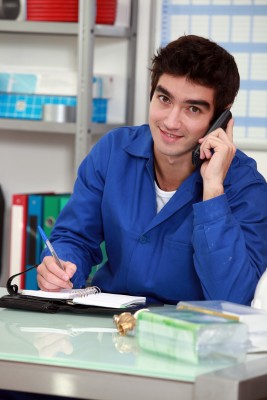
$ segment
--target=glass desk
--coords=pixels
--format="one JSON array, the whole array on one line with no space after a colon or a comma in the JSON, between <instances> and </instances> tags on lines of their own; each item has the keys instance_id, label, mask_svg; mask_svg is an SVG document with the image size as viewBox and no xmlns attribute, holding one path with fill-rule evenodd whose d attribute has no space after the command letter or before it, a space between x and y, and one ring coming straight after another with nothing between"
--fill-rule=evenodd
<instances>
[{"instance_id":1,"label":"glass desk","mask_svg":"<svg viewBox=\"0 0 267 400\"><path fill-rule=\"evenodd\" d=\"M0 388L5 389L91 399L116 399L127 398L127 400L141 398L157 400L165 398L170 399L241 400L267 398L267 354L248 356L246 362L230 366L222 365L201 365L197 366L158 356L139 350L134 337L129 336L123 337L118 335L113 324L112 316L78 315L67 313L50 314L4 309L0 308ZM0 289L0 296L6 294L5 289Z\"/></svg>"}]
</instances>

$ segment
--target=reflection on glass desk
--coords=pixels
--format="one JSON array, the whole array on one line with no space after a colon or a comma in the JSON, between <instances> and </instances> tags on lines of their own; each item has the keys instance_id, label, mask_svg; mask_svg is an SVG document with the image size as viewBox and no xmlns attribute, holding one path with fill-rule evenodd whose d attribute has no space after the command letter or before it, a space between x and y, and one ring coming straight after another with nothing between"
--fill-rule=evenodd
<instances>
[{"instance_id":1,"label":"reflection on glass desk","mask_svg":"<svg viewBox=\"0 0 267 400\"><path fill-rule=\"evenodd\" d=\"M111 315L76 315L69 313L48 314L44 313L0 309L0 330L1 334L0 347L0 388L91 399L118 399L124 397L128 399L144 398L149 399L162 399L168 391L168 399L176 398L187 399L212 399L205 391L201 382L206 386L208 380L211 390L213 381L218 385L222 373L222 388L215 399L240 399L233 396L232 389L240 381L239 377L243 374L249 376L249 366L256 362L259 369L259 376L264 375L267 382L267 354L250 356L250 362L232 366L221 364L210 364L194 365L154 355L139 349L134 336L121 336L117 333ZM0 295L6 294L4 289L0 289ZM267 383L266 391L261 397L267 396ZM224 389L226 397L221 397ZM260 368L266 364L266 369ZM226 377L229 370L231 375ZM231 390L231 397L227 395ZM199 397L198 393L206 397Z\"/></svg>"}]
</instances>

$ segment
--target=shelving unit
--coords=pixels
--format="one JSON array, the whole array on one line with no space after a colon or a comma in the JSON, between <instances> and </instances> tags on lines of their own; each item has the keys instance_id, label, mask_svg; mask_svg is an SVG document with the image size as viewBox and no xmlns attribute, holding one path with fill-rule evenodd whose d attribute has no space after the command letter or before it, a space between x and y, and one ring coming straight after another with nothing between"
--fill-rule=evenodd
<instances>
[{"instance_id":1,"label":"shelving unit","mask_svg":"<svg viewBox=\"0 0 267 400\"><path fill-rule=\"evenodd\" d=\"M110 124L97 124L91 122L92 86L94 53L95 41L95 37L112 38L124 38L129 41L127 66L127 94L126 117L125 124L133 124L133 118L135 73L136 40L137 20L137 14L138 0L131 0L131 23L129 28L120 27L108 25L95 25L95 13L96 1L79 0L79 22L75 23L19 21L12 21L0 20L0 33L17 34L21 33L26 34L56 35L73 36L77 37L78 58L77 67L77 110L76 123L55 123L38 121L7 119L0 119L0 129L3 130L25 132L25 131L40 132L54 134L75 134L75 144L74 167L75 171L83 158L85 157L95 140L116 125Z\"/></svg>"}]
</instances>

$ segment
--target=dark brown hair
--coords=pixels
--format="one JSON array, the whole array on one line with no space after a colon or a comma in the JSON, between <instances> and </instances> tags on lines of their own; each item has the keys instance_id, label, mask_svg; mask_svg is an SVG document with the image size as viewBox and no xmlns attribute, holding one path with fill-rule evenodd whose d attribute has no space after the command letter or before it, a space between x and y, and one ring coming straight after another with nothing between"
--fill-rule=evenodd
<instances>
[{"instance_id":1,"label":"dark brown hair","mask_svg":"<svg viewBox=\"0 0 267 400\"><path fill-rule=\"evenodd\" d=\"M216 43L208 39L194 35L185 35L173 41L163 48L160 48L152 60L151 73L151 82L150 101L152 98L159 79L162 74L169 74L173 76L184 76L191 82L211 88L215 89L215 108L214 119L228 106L232 104L239 90L240 80L238 69L234 57Z\"/></svg>"}]
</instances>

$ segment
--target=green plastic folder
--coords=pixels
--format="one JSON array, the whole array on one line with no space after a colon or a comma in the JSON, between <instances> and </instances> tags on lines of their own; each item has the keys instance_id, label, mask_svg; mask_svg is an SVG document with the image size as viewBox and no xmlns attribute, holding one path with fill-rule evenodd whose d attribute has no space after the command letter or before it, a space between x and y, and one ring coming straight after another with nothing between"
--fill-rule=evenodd
<instances>
[{"instance_id":1,"label":"green plastic folder","mask_svg":"<svg viewBox=\"0 0 267 400\"><path fill-rule=\"evenodd\" d=\"M138 343L141 349L160 355L174 358L196 364L203 361L210 362L239 362L244 359L248 345L248 335L247 326L242 323L220 317L213 316L191 311L180 311L173 307L165 306L163 309L146 312L142 312L137 315L137 325L136 332Z\"/></svg>"},{"instance_id":2,"label":"green plastic folder","mask_svg":"<svg viewBox=\"0 0 267 400\"><path fill-rule=\"evenodd\" d=\"M69 200L70 194L57 194L53 195L50 195L44 196L43 201L43 228L45 233L47 237L50 237L51 232L53 228L57 218L59 214Z\"/></svg>"}]
</instances>

